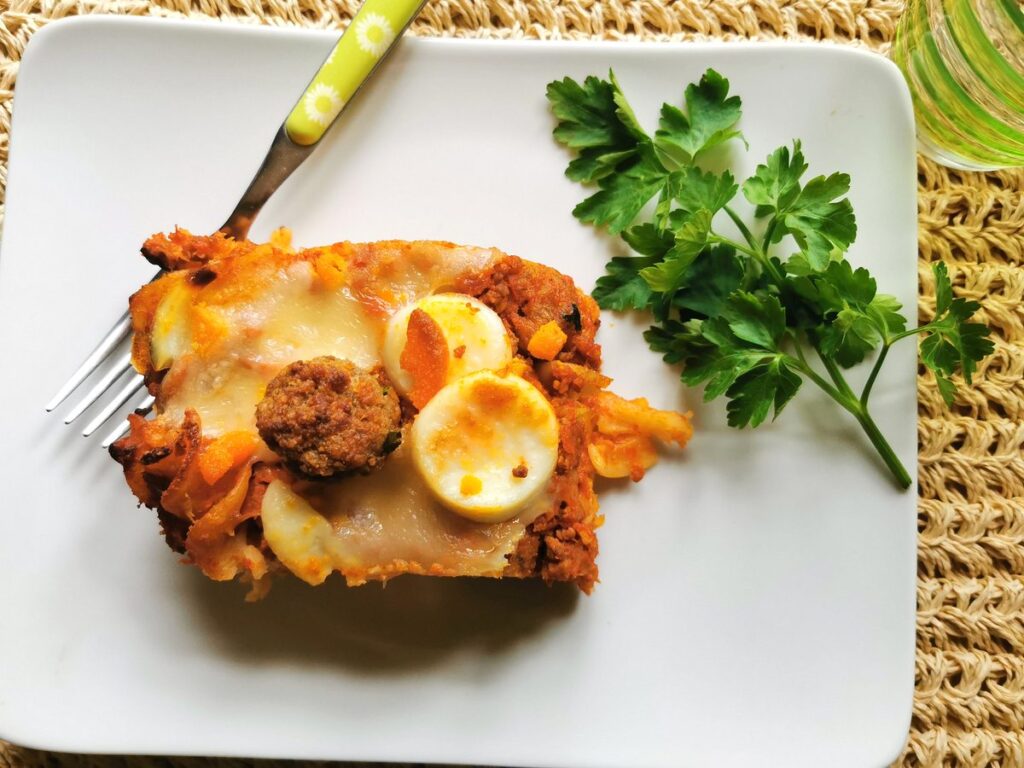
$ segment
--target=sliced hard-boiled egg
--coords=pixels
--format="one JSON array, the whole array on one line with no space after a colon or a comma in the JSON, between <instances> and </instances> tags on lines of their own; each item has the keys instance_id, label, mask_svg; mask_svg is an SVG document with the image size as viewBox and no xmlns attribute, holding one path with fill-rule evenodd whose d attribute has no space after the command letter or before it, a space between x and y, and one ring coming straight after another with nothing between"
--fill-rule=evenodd
<instances>
[{"instance_id":1,"label":"sliced hard-boiled egg","mask_svg":"<svg viewBox=\"0 0 1024 768\"><path fill-rule=\"evenodd\" d=\"M411 428L410 442L415 464L430 489L444 505L461 516L481 522L499 522L512 518L546 488L556 464L559 438L558 422L550 402L535 386L515 375L500 376L490 371L480 371L456 380L439 390L419 413Z\"/></svg>"},{"instance_id":2,"label":"sliced hard-boiled egg","mask_svg":"<svg viewBox=\"0 0 1024 768\"><path fill-rule=\"evenodd\" d=\"M285 483L274 479L267 487L261 504L261 518L265 537L268 545L280 562L299 578L314 586L323 582L335 567L334 539L330 523Z\"/></svg>"},{"instance_id":3,"label":"sliced hard-boiled egg","mask_svg":"<svg viewBox=\"0 0 1024 768\"><path fill-rule=\"evenodd\" d=\"M465 294L441 293L427 296L401 309L388 321L383 348L383 361L387 374L403 394L408 394L414 385L409 372L402 367L401 358L406 345L410 314L416 309L426 312L441 330L448 347L447 383L479 370L499 370L505 368L513 357L511 340L500 317L491 309L478 300Z\"/></svg>"},{"instance_id":4,"label":"sliced hard-boiled egg","mask_svg":"<svg viewBox=\"0 0 1024 768\"><path fill-rule=\"evenodd\" d=\"M163 370L169 367L176 358L188 351L190 344L190 333L188 319L188 312L191 296L187 288L179 283L173 283L160 301L155 312L150 341L152 362L155 370Z\"/></svg>"}]
</instances>

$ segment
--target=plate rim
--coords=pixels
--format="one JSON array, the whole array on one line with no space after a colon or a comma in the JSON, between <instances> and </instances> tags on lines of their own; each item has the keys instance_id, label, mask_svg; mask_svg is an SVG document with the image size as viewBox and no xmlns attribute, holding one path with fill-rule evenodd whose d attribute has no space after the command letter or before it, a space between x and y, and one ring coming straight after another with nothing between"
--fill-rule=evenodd
<instances>
[{"instance_id":1,"label":"plate rim","mask_svg":"<svg viewBox=\"0 0 1024 768\"><path fill-rule=\"evenodd\" d=\"M898 67L886 57L861 47L827 41L799 40L695 40L644 41L639 39L613 40L524 39L494 38L458 38L409 34L415 46L460 50L528 51L532 54L542 54L545 50L632 51L655 55L669 55L683 49L741 52L769 56L772 52L801 50L809 57L837 58L876 69L896 93L899 105L888 115L913 133L914 119L909 90ZM98 14L68 17L51 22L34 34L25 47L19 69L19 80L34 72L36 60L66 34L92 34L92 28L174 28L189 34L218 34L256 37L269 35L301 39L337 37L338 30L252 25L237 20L181 19ZM85 744L61 739L58 732L50 738L19 737L18 728L0 721L0 737L18 745L42 750L97 755L118 753L117 745L105 747L100 740ZM341 758L313 747L299 757L292 751L264 750L247 756L269 759L307 759L382 760L380 753L369 755L351 754ZM891 763L902 752L912 720L914 684L914 665L912 653L908 680L900 685L905 685L903 726L899 743L886 753ZM19 91L16 87L13 101L8 168L17 151ZM918 485L919 453L915 450L913 465L908 467L915 483L904 493L916 495ZM183 748L150 753L143 751L139 755L192 756L199 754ZM234 750L206 750L202 755L214 757L243 757ZM912 603L910 642L912 650L916 643L916 604ZM915 547L912 553L912 595L916 586L916 551ZM573 763L562 761L537 764L557 768ZM8 228L4 227L0 240L0 262ZM9 176L7 203L11 201ZM916 528L916 521L912 519L908 523ZM916 532L911 543L916 544Z\"/></svg>"}]
</instances>

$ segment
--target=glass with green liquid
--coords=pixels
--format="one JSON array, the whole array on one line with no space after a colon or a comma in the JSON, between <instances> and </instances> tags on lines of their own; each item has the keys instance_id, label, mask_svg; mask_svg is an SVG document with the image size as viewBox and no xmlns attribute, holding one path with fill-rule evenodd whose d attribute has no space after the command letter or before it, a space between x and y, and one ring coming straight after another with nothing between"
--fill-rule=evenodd
<instances>
[{"instance_id":1,"label":"glass with green liquid","mask_svg":"<svg viewBox=\"0 0 1024 768\"><path fill-rule=\"evenodd\" d=\"M892 48L892 57L905 75L913 99L920 151L945 165L968 170L987 170L1024 165L1024 7L1021 0L909 0Z\"/></svg>"}]
</instances>

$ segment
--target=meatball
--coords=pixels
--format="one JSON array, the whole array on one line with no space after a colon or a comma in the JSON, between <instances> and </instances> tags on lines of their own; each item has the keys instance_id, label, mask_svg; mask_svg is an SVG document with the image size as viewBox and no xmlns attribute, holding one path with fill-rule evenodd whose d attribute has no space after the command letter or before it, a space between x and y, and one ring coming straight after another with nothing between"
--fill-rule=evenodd
<instances>
[{"instance_id":1,"label":"meatball","mask_svg":"<svg viewBox=\"0 0 1024 768\"><path fill-rule=\"evenodd\" d=\"M399 445L401 437L401 412L398 396L380 367L367 371L346 360L325 356L293 363L274 376L256 410L256 422L260 435L271 449L309 476L326 477L339 473L371 470Z\"/></svg>"}]
</instances>

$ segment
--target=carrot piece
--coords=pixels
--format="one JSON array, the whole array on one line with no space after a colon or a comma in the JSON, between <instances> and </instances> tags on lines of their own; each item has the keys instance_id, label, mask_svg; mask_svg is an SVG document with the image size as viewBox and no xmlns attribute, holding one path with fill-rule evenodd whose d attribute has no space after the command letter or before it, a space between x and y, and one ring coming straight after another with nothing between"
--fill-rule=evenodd
<instances>
[{"instance_id":1,"label":"carrot piece","mask_svg":"<svg viewBox=\"0 0 1024 768\"><path fill-rule=\"evenodd\" d=\"M414 406L421 409L445 383L447 378L449 357L448 345L441 328L435 320L424 310L417 308L410 315L407 329L406 344L400 357L400 367L409 373L412 379L412 387L408 395Z\"/></svg>"},{"instance_id":2,"label":"carrot piece","mask_svg":"<svg viewBox=\"0 0 1024 768\"><path fill-rule=\"evenodd\" d=\"M210 485L214 485L235 467L243 463L251 457L257 446L257 441L255 435L242 431L236 431L227 433L215 439L202 449L198 458L198 468L205 482Z\"/></svg>"},{"instance_id":3,"label":"carrot piece","mask_svg":"<svg viewBox=\"0 0 1024 768\"><path fill-rule=\"evenodd\" d=\"M288 252L292 252L292 233L290 229L286 227L279 227L272 232L270 236L269 241L274 247L280 250Z\"/></svg>"},{"instance_id":4,"label":"carrot piece","mask_svg":"<svg viewBox=\"0 0 1024 768\"><path fill-rule=\"evenodd\" d=\"M527 346L528 352L535 358L549 361L554 359L564 347L568 337L555 321L550 321L540 326L531 337Z\"/></svg>"},{"instance_id":5,"label":"carrot piece","mask_svg":"<svg viewBox=\"0 0 1024 768\"><path fill-rule=\"evenodd\" d=\"M229 324L214 310L201 304L193 304L190 309L191 333L191 342L193 350L201 357L209 356L229 334Z\"/></svg>"},{"instance_id":6,"label":"carrot piece","mask_svg":"<svg viewBox=\"0 0 1024 768\"><path fill-rule=\"evenodd\" d=\"M320 250L313 263L318 287L329 292L336 291L345 285L348 277L346 262L333 248L326 248Z\"/></svg>"}]
</instances>

